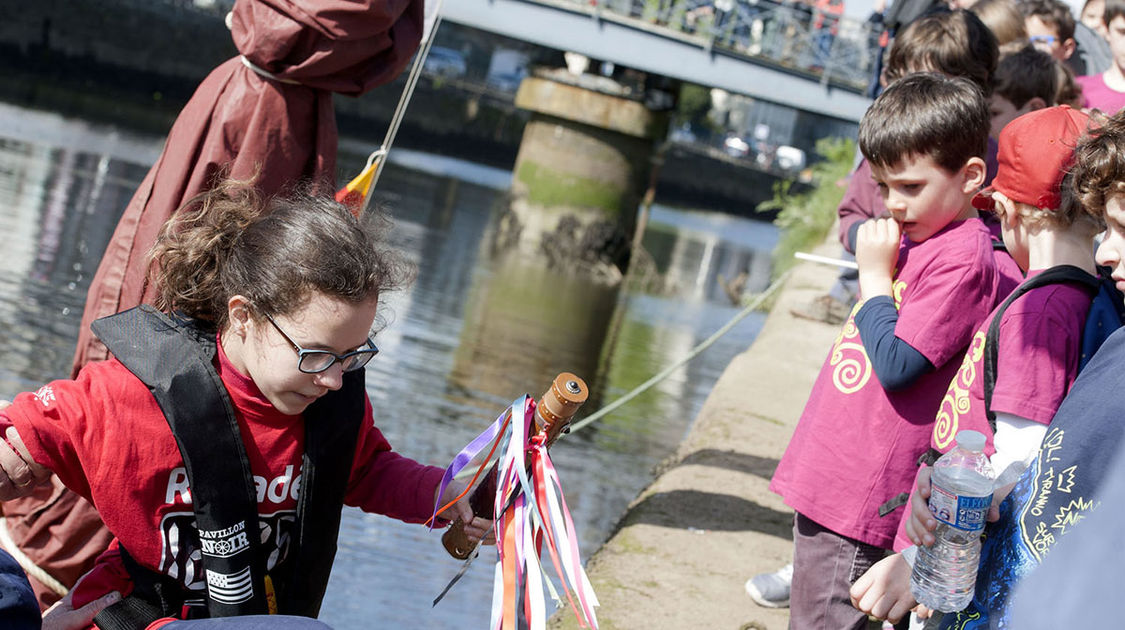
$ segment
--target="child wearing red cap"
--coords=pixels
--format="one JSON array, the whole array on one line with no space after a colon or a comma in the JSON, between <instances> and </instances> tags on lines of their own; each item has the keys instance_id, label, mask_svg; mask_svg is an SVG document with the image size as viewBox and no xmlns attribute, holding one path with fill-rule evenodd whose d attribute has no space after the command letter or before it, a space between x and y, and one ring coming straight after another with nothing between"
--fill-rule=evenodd
<instances>
[{"instance_id":1,"label":"child wearing red cap","mask_svg":"<svg viewBox=\"0 0 1125 630\"><path fill-rule=\"evenodd\" d=\"M1009 468L1020 471L1034 455L1078 371L1082 334L1092 296L1091 286L1077 281L1063 281L1014 292L1012 297L994 311L976 333L967 353L943 400L932 430L931 446L938 454L950 450L956 433L969 428L987 435L986 451L997 474ZM1010 122L999 135L999 171L991 186L973 199L975 207L993 210L1001 220L1005 245L1023 270L1027 270L1028 281L1042 273L1058 274L1064 267L1096 278L1092 239L1104 227L1099 219L1084 211L1066 178L1074 158L1074 146L1090 126L1087 114L1061 105L1028 113ZM851 592L857 607L878 617L896 621L916 604L909 590L909 568L898 553L880 562L856 583ZM941 627L978 628L989 628L989 605L977 602L964 612L946 615ZM895 546L899 551L912 543L931 545L935 540L928 529L909 523L911 512L904 514ZM995 351L995 383L987 406L984 385L985 363L990 351ZM993 320L999 318L995 349L986 342ZM928 469L923 469L918 484L928 488ZM1007 490L995 492L994 503L1002 502ZM989 596L988 589L982 591L978 581L978 600ZM994 413L995 433L987 415L987 411ZM1003 605L1002 596L990 606Z\"/></svg>"},{"instance_id":2,"label":"child wearing red cap","mask_svg":"<svg viewBox=\"0 0 1125 630\"><path fill-rule=\"evenodd\" d=\"M901 508L915 478L917 458L928 449L933 418L977 327L1005 295L1006 284L995 260L990 233L970 202L984 181L989 112L982 94L970 81L927 72L907 76L889 85L864 116L859 129L860 145L892 218L874 219L859 227L856 254L862 298L830 350L770 486L796 511L794 530L794 564L790 603L791 628L866 628L867 616L852 607L849 597L850 584L892 547L900 512L885 504L902 496L896 507Z\"/></svg>"}]
</instances>

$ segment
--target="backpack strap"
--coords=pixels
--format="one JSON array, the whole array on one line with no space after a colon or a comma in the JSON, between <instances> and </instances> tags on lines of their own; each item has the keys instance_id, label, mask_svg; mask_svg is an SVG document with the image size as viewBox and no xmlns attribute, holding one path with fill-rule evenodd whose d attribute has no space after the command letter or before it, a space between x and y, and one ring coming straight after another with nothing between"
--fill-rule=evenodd
<instances>
[{"instance_id":1,"label":"backpack strap","mask_svg":"<svg viewBox=\"0 0 1125 630\"><path fill-rule=\"evenodd\" d=\"M996 381L996 373L998 358L998 349L999 327L1004 314L1009 306L1022 295L1033 289L1052 284L1072 283L1082 286L1092 298L1098 293L1101 282L1100 278L1072 265L1059 265L1045 270L1020 284L1006 299L997 310L990 323L987 334L984 351L983 378L985 411L990 428L994 433L996 428L996 417L991 407L992 396Z\"/></svg>"},{"instance_id":2,"label":"backpack strap","mask_svg":"<svg viewBox=\"0 0 1125 630\"><path fill-rule=\"evenodd\" d=\"M217 617L269 613L264 581L266 561L262 552L256 490L233 404L212 363L216 350L214 333L195 326L195 322L175 318L143 305L94 322L91 328L118 360L149 388L168 423L182 455L193 498L192 507L200 540L210 616Z\"/></svg>"},{"instance_id":3,"label":"backpack strap","mask_svg":"<svg viewBox=\"0 0 1125 630\"><path fill-rule=\"evenodd\" d=\"M1097 293L1094 297L1086 320L1082 338L1081 353L1079 361L1079 371L1082 370L1107 338L1125 322L1125 297L1116 287L1111 275L1111 268L1098 266L1100 281Z\"/></svg>"},{"instance_id":4,"label":"backpack strap","mask_svg":"<svg viewBox=\"0 0 1125 630\"><path fill-rule=\"evenodd\" d=\"M201 328L196 321L162 313L144 305L93 323L94 332L132 373L148 386L164 414L183 457L193 497L192 507L199 532L201 558L207 581L207 608L211 617L266 613L272 599L281 613L317 617L335 558L342 509L367 405L364 369L344 373L341 388L318 399L303 412L305 440L294 544L286 560L266 574L266 562L261 547L257 498L249 463L231 401L212 363L215 352L215 333ZM138 587L135 592L166 615L180 615L187 594L175 580L140 565L122 548L126 566Z\"/></svg>"}]
</instances>

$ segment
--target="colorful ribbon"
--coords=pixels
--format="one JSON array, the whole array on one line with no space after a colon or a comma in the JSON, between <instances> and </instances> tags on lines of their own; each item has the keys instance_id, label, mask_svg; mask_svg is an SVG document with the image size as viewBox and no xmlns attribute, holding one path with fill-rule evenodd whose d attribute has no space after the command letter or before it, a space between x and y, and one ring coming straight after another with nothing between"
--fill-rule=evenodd
<instances>
[{"instance_id":1,"label":"colorful ribbon","mask_svg":"<svg viewBox=\"0 0 1125 630\"><path fill-rule=\"evenodd\" d=\"M507 420L510 410L506 408L491 425L471 441L467 446L462 449L447 468L441 481L433 514L427 523L431 531L436 524L440 506L440 500L444 495L446 488L453 478L481 453L485 447L495 440Z\"/></svg>"},{"instance_id":2,"label":"colorful ribbon","mask_svg":"<svg viewBox=\"0 0 1125 630\"><path fill-rule=\"evenodd\" d=\"M549 456L545 434L532 434L536 403L527 395L517 400L455 457L443 476L439 497L443 494L449 481L492 442L498 442L503 454L497 464L497 479L493 514L497 554L490 628L494 630L545 630L548 612L544 595L545 589L558 608L564 604L542 561L544 547L562 586L562 593L577 618L580 628L598 629L594 608L599 604L582 565L574 524L564 496L558 474Z\"/></svg>"},{"instance_id":3,"label":"colorful ribbon","mask_svg":"<svg viewBox=\"0 0 1125 630\"><path fill-rule=\"evenodd\" d=\"M565 501L558 475L549 456L544 434L529 437L534 419L535 401L525 396L513 402L511 409L511 436L498 468L494 518L496 522L498 559L494 590L503 594L494 598L492 629L497 630L545 630L548 613L544 596L545 587L558 607L563 604L550 577L541 563L544 547L562 584L562 591L581 628L598 628L594 608L598 603L582 565L573 521Z\"/></svg>"}]
</instances>

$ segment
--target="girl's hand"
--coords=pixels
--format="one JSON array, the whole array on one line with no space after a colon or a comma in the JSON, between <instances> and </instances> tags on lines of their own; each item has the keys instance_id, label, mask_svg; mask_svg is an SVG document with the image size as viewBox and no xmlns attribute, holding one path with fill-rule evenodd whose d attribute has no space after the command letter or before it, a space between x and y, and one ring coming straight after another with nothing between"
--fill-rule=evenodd
<instances>
[{"instance_id":1,"label":"girl's hand","mask_svg":"<svg viewBox=\"0 0 1125 630\"><path fill-rule=\"evenodd\" d=\"M1010 483L995 489L994 488L993 497L986 519L989 522L997 522L1000 518L1000 506L1004 500L1018 482L1014 481Z\"/></svg>"},{"instance_id":2,"label":"girl's hand","mask_svg":"<svg viewBox=\"0 0 1125 630\"><path fill-rule=\"evenodd\" d=\"M70 592L44 613L42 621L42 630L83 630L91 626L94 617L105 608L121 600L120 594L114 591L85 605L78 609L73 609Z\"/></svg>"},{"instance_id":3,"label":"girl's hand","mask_svg":"<svg viewBox=\"0 0 1125 630\"><path fill-rule=\"evenodd\" d=\"M901 241L901 230L899 224L892 218L877 218L866 221L860 225L857 232L855 257L858 266L861 293L865 300L880 295L892 296L892 280Z\"/></svg>"},{"instance_id":4,"label":"girl's hand","mask_svg":"<svg viewBox=\"0 0 1125 630\"><path fill-rule=\"evenodd\" d=\"M928 502L931 492L931 486L930 479L933 467L926 466L920 470L915 490L910 496L910 514L905 526L906 534L915 545L924 546L930 546L936 541L932 533L937 528L937 520L929 509Z\"/></svg>"},{"instance_id":5,"label":"girl's hand","mask_svg":"<svg viewBox=\"0 0 1125 630\"><path fill-rule=\"evenodd\" d=\"M36 485L50 477L51 473L48 469L35 462L20 437L15 427L9 426L0 440L0 502L28 495ZM0 400L0 409L9 406L10 402Z\"/></svg>"},{"instance_id":6,"label":"girl's hand","mask_svg":"<svg viewBox=\"0 0 1125 630\"><path fill-rule=\"evenodd\" d=\"M470 493L466 493L466 495L453 504L442 516L451 521L461 519L465 533L470 541L474 544L483 538L483 544L488 545L495 544L495 534L491 531L492 525L492 520L474 515L469 502ZM440 504L444 505L452 501L466 489L467 482L455 479L450 482L441 498Z\"/></svg>"}]
</instances>

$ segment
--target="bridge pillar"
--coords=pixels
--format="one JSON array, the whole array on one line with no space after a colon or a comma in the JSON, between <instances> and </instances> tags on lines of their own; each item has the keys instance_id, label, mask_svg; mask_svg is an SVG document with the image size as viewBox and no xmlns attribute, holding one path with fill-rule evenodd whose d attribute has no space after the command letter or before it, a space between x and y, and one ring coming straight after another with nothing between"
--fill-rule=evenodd
<instances>
[{"instance_id":1,"label":"bridge pillar","mask_svg":"<svg viewBox=\"0 0 1125 630\"><path fill-rule=\"evenodd\" d=\"M522 250L534 249L546 256L548 262L557 266L586 267L618 277L618 271L626 269L639 200L647 183L655 140L664 138L667 126L667 114L648 110L642 103L611 92L618 85L609 79L588 75L575 77L561 70L556 74L540 74L523 80L516 96L515 105L533 112L525 129L513 172L511 213L505 240L518 240Z\"/></svg>"}]
</instances>

